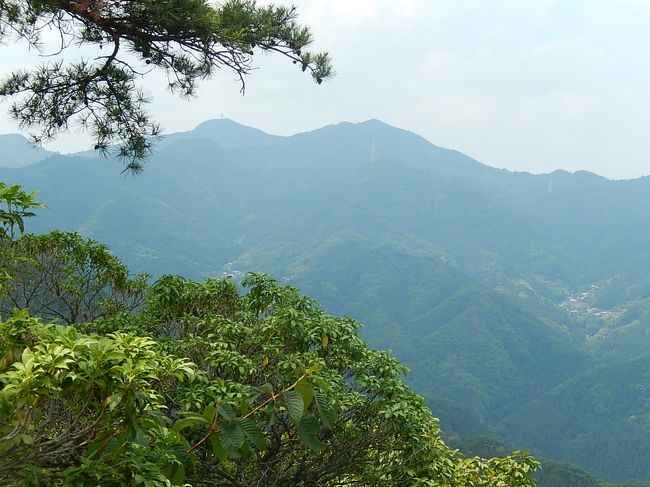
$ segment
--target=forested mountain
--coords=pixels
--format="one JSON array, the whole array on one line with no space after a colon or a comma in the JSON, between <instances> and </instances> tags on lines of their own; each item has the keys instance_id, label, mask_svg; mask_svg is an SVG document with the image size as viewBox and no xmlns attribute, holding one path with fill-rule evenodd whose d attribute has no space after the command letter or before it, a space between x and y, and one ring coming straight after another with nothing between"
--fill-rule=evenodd
<instances>
[{"instance_id":1,"label":"forested mountain","mask_svg":"<svg viewBox=\"0 0 650 487\"><path fill-rule=\"evenodd\" d=\"M631 478L650 479L650 466L647 461L650 454L650 390L649 386L650 370L650 355L624 362L598 367L576 377L547 393L509 418L506 429L511 432L516 442L525 444L534 441L538 448L558 458L562 458L574 463L590 466L591 472L600 477L615 477L615 481Z\"/></svg>"},{"instance_id":2,"label":"forested mountain","mask_svg":"<svg viewBox=\"0 0 650 487\"><path fill-rule=\"evenodd\" d=\"M21 168L0 170L0 180L43 190L40 199L50 207L31 223L31 230L70 229L104 242L136 272L174 272L193 278L228 275L237 280L247 271L266 271L314 296L330 313L351 315L365 324L363 335L374 347L391 348L412 370L409 380L428 401L450 435L499 434L516 445L573 462L606 479L650 478L645 454L638 453L650 408L644 393L650 386L650 375L646 373L650 277L650 178L614 182L586 172L534 175L491 168L454 151L437 147L418 136L374 120L358 124L344 123L289 137L278 137L225 120L214 120L161 141L141 177L121 176L116 162L95 157L54 155ZM603 434L617 440L611 447L628 463L606 462L594 452L606 443Z\"/></svg>"}]
</instances>

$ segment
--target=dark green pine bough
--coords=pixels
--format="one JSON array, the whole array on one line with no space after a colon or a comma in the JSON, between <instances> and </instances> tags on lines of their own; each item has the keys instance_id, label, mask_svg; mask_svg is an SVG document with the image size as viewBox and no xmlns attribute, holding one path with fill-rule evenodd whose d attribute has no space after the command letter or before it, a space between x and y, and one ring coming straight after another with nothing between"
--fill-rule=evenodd
<instances>
[{"instance_id":1,"label":"dark green pine bough","mask_svg":"<svg viewBox=\"0 0 650 487\"><path fill-rule=\"evenodd\" d=\"M95 149L106 152L113 146L128 171L139 172L155 138L161 134L159 125L149 117L144 108L148 100L143 91L137 88L136 80L154 69L166 72L170 91L188 97L196 95L197 81L211 77L218 68L227 68L238 75L244 92L245 76L251 72L255 52L277 53L287 58L304 71L308 71L318 84L333 74L328 53L310 53L304 49L313 41L309 29L296 23L296 7L258 6L254 0L229 0L216 7L203 0L0 0L0 42L13 38L25 40L33 47L40 48L41 33L52 29L60 34L60 44L56 50L58 55L75 46L96 46L96 58L71 61L57 58L31 71L16 71L0 83L0 96L15 97L10 112L23 129L35 129L34 142L51 139L76 123L88 130L95 139Z\"/></svg>"}]
</instances>

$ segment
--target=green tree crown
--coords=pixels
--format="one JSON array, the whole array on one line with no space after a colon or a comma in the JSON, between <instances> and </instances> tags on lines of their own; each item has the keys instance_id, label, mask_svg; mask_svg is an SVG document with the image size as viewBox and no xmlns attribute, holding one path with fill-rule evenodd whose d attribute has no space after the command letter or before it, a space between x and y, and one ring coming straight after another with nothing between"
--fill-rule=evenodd
<instances>
[{"instance_id":1,"label":"green tree crown","mask_svg":"<svg viewBox=\"0 0 650 487\"><path fill-rule=\"evenodd\" d=\"M149 117L144 108L149 99L136 85L136 79L155 69L166 72L170 90L183 96L195 96L198 81L210 77L221 67L237 73L244 91L245 77L252 71L255 52L275 53L289 59L303 71L309 71L316 82L320 83L334 73L327 53L311 53L306 49L313 40L309 29L297 23L296 7L258 6L254 0L228 0L217 7L205 0L4 0L0 2L0 42L12 36L27 40L31 46L39 48L42 31L53 28L60 33L59 53L77 45L95 46L97 55L94 59L83 59L69 62L58 58L31 71L17 71L0 82L0 97L15 97L10 112L22 128L38 130L33 137L37 143L52 138L75 123L88 130L95 139L95 149L105 152L115 145L117 156L124 161L126 170L137 172L142 171L142 162L151 150L153 140L161 134L159 125Z\"/></svg>"}]
</instances>

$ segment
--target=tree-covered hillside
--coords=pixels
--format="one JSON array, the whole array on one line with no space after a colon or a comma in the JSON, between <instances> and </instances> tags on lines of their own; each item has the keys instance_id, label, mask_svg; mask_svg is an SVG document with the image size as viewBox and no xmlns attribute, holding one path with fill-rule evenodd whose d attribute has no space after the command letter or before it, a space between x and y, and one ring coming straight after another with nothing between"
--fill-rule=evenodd
<instances>
[{"instance_id":1,"label":"tree-covered hillside","mask_svg":"<svg viewBox=\"0 0 650 487\"><path fill-rule=\"evenodd\" d=\"M530 444L533 438L536 447L552 456L582 465L587 465L593 474L615 481L621 481L632 478L650 479L650 467L646 460L650 454L650 424L649 420L650 390L650 355L624 362L598 367L571 380L547 393L511 417L506 427L516 444Z\"/></svg>"},{"instance_id":2,"label":"tree-covered hillside","mask_svg":"<svg viewBox=\"0 0 650 487\"><path fill-rule=\"evenodd\" d=\"M534 487L531 475L540 465L529 454L518 452L496 458L464 457L444 444L437 421L421 399L402 382L404 367L388 353L370 349L358 335L359 322L326 314L314 300L264 274L249 273L241 284L248 292L241 292L230 277L197 282L166 274L149 287L143 275L135 276L102 244L70 232L55 231L42 235L24 235L25 222L42 203L19 186L0 183L0 458L0 483L14 487L47 486L204 486L245 487L255 485L345 487L349 486Z\"/></svg>"},{"instance_id":3,"label":"tree-covered hillside","mask_svg":"<svg viewBox=\"0 0 650 487\"><path fill-rule=\"evenodd\" d=\"M650 206L650 180L610 181L588 173L535 175L492 169L459 153L434 146L418 136L375 121L358 124L345 123L290 137L274 137L227 120L216 120L162 142L143 175L133 179L119 175L110 161L80 156L55 156L21 169L0 169L0 178L40 189L50 208L32 225L39 233L56 228L74 230L107 243L134 270L159 275L169 272L196 279L232 275L236 281L249 270L268 272L316 297L330 313L351 315L367 324L361 333L374 346L391 349L413 371L407 380L433 405L439 406L443 429L465 436L494 432L517 440L516 447L534 448L574 462L609 480L647 475L631 441L618 447L634 466L628 469L578 453L582 442L550 437L537 424L538 402L549 396L559 401L552 411L569 418L574 398L556 393L577 377L587 377L600 363L614 364L647 354L643 345L647 330L650 227L645 224ZM588 416L564 432L596 446L600 438ZM627 412L613 408L611 416L598 417L603 431L616 431L624 426ZM636 390L620 390L605 380L602 395L636 397ZM640 413L650 409L639 402Z\"/></svg>"}]
</instances>

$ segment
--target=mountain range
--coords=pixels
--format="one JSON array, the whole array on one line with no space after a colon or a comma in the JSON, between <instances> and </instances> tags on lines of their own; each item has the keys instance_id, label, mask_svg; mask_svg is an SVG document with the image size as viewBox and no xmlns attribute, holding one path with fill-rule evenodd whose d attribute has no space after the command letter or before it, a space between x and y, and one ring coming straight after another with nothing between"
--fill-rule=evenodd
<instances>
[{"instance_id":1,"label":"mountain range","mask_svg":"<svg viewBox=\"0 0 650 487\"><path fill-rule=\"evenodd\" d=\"M0 136L0 180L41 191L40 199L50 207L29 223L29 230L39 233L54 229L73 230L103 242L135 272L176 273L195 279L228 275L237 280L248 271L265 271L313 296L331 313L349 315L364 323L363 336L374 347L391 350L412 369L408 381L427 399L451 439L497 434L513 445L576 464L605 480L650 479L650 351L650 177L615 182L587 172L535 175L492 168L453 150L438 147L413 133L373 120L357 124L343 123L288 137L273 136L225 119L205 122L192 131L170 135L158 144L142 175L132 178L121 174L120 162L84 153L73 156L34 151L17 136Z\"/></svg>"}]
</instances>

